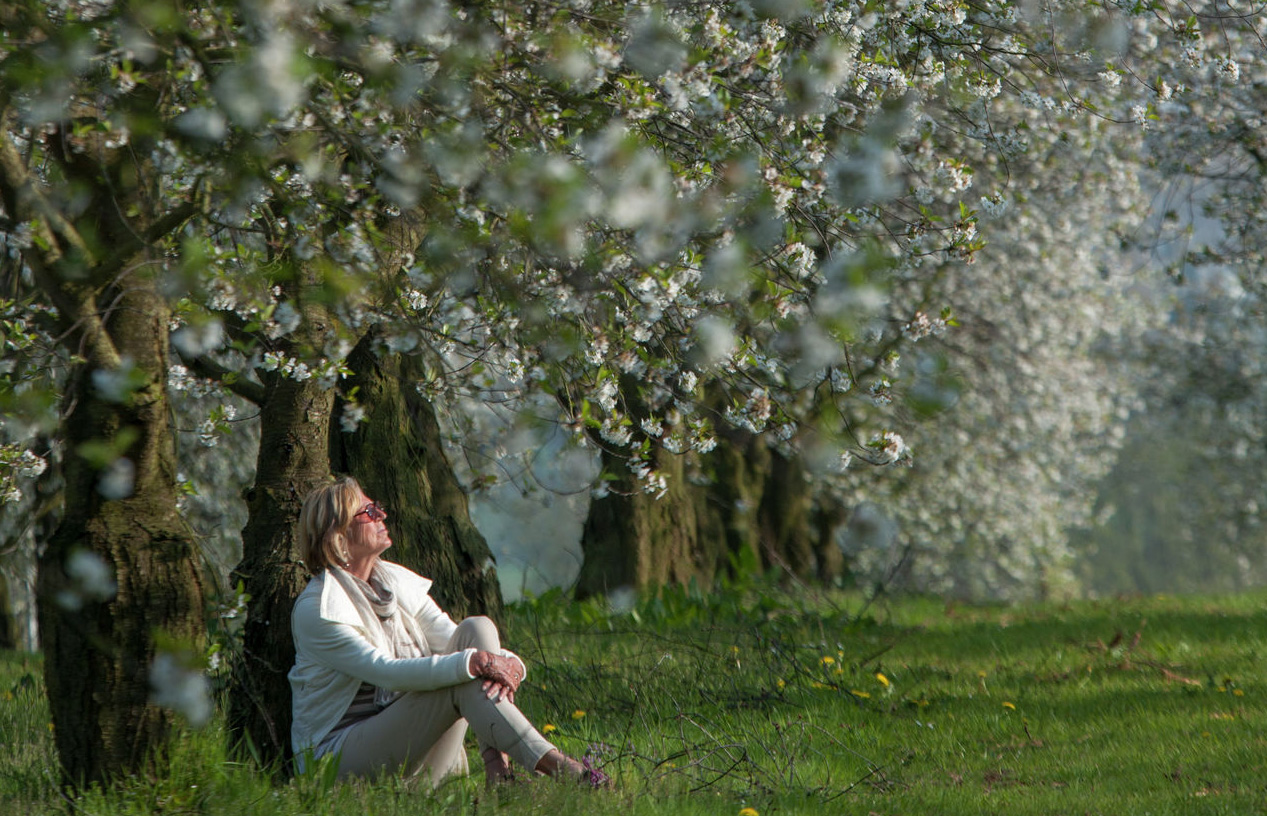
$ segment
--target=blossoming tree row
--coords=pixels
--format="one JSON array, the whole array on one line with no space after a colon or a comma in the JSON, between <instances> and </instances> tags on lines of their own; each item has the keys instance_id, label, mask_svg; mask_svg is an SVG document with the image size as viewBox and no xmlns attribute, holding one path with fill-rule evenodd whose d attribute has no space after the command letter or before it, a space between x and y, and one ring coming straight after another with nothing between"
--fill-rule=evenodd
<instances>
[{"instance_id":1,"label":"blossoming tree row","mask_svg":"<svg viewBox=\"0 0 1267 816\"><path fill-rule=\"evenodd\" d=\"M0 191L5 245L4 492L11 498L53 458L64 481L59 525L41 555L41 625L59 755L71 781L91 781L134 767L167 736L170 718L150 700L185 700L154 680L195 690L203 595L194 537L184 517L169 401L174 388L236 395L260 414L260 435L239 571L250 599L238 718L260 744L284 745L288 606L301 581L289 530L304 492L340 468L420 514L403 525L418 542L436 541L461 596L486 593L496 580L442 455L433 407L470 399L538 409L606 458L610 501L669 496L672 462L701 462L738 433L767 437L778 455L860 500L891 505L910 535L947 541L942 563L981 558L985 583L1023 581L1025 564L1059 577L1056 509L1103 460L1069 461L1129 405L1103 364L1083 357L1136 324L1112 299L1120 278L1102 274L1114 233L1141 205L1131 168L1143 129L1193 86L1160 79L1148 45L1197 50L1205 40L1163 3L1111 5L926 2L778 2L677 4L446 2L134 2L25 0L0 9ZM907 488L881 485L875 466L907 462L918 435L936 463ZM911 417L945 409L965 451L961 456ZM223 400L196 424L205 443L235 426ZM1230 74L1241 58L1228 35L1198 62ZM982 519L981 536L955 538L955 515ZM114 592L89 590L99 566L114 578ZM1033 510L1041 533L1031 540L1015 519ZM933 566L929 586L963 584ZM987 483L1009 467L1011 495ZM1029 462L1019 449L1037 443L1046 457ZM963 372L952 389L938 367ZM1255 22L1219 16L1225 30Z\"/></svg>"}]
</instances>

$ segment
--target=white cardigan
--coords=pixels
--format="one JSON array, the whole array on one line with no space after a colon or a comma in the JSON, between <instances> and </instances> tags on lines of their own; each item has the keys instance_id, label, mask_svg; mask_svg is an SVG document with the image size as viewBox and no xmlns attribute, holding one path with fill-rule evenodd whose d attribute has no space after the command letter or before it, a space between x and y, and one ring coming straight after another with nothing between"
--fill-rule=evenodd
<instances>
[{"instance_id":1,"label":"white cardigan","mask_svg":"<svg viewBox=\"0 0 1267 816\"><path fill-rule=\"evenodd\" d=\"M293 706L292 745L301 768L305 751L315 749L341 719L363 682L394 691L426 691L455 685L475 679L469 672L469 661L476 649L443 654L457 626L428 594L432 582L400 565L384 561L381 565L388 570L401 612L414 615L425 638L424 657L396 659L382 640L380 627L366 627L355 605L337 580L327 580L324 571L313 578L293 605L292 630L296 651L296 662L288 676L291 684Z\"/></svg>"}]
</instances>

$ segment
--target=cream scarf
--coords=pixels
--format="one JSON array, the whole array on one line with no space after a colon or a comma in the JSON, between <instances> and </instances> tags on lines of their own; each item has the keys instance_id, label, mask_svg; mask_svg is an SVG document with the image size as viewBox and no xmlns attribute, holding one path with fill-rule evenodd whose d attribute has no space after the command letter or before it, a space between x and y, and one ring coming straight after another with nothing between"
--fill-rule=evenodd
<instances>
[{"instance_id":1,"label":"cream scarf","mask_svg":"<svg viewBox=\"0 0 1267 816\"><path fill-rule=\"evenodd\" d=\"M340 585L356 608L363 623L379 647L398 659L428 656L430 652L416 620L412 615L400 612L395 592L388 572L376 563L367 582L338 567L330 567L328 571ZM382 708L394 701L403 692L375 687L375 702Z\"/></svg>"}]
</instances>

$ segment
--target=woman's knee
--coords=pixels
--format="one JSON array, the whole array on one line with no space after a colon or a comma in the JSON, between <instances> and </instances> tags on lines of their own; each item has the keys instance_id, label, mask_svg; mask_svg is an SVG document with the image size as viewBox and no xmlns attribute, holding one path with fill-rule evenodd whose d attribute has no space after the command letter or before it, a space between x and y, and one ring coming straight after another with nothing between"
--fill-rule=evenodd
<instances>
[{"instance_id":1,"label":"woman's knee","mask_svg":"<svg viewBox=\"0 0 1267 816\"><path fill-rule=\"evenodd\" d=\"M488 617L480 615L465 618L459 623L454 635L454 640L459 640L467 643L471 646L485 650L495 650L500 649L500 637L495 623Z\"/></svg>"}]
</instances>

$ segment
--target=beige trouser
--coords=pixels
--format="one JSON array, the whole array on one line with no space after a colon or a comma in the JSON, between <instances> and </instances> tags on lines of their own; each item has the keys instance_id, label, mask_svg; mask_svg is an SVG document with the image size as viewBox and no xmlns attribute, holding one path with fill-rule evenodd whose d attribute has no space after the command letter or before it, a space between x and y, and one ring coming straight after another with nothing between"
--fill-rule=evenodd
<instances>
[{"instance_id":1,"label":"beige trouser","mask_svg":"<svg viewBox=\"0 0 1267 816\"><path fill-rule=\"evenodd\" d=\"M433 785L452 773L465 773L469 769L463 743L468 724L476 734L481 751L493 746L530 771L553 746L537 731L515 705L503 699L495 703L489 700L481 687L483 681L478 679L434 691L405 693L379 713L351 727L342 743L338 777L373 775L400 770L411 776L426 770ZM465 618L458 626L445 651L454 652L467 648L498 652L501 648L497 628L487 616Z\"/></svg>"}]
</instances>

